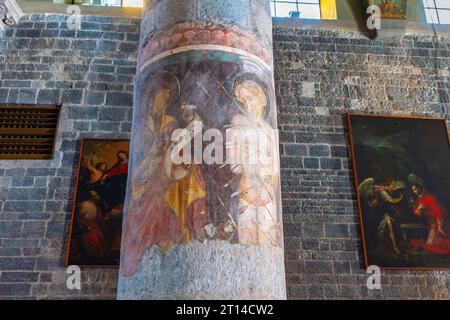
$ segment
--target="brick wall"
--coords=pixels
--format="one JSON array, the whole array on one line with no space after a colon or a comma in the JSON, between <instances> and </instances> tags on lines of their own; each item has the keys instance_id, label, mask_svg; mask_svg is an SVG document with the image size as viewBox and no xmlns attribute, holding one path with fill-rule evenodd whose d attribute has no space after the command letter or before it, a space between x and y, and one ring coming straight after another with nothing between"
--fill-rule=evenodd
<instances>
[{"instance_id":1,"label":"brick wall","mask_svg":"<svg viewBox=\"0 0 450 320\"><path fill-rule=\"evenodd\" d=\"M448 73L450 62L448 47L450 40L408 36L400 42L369 41L354 33L296 29L276 27L274 31L276 70L281 144L287 278L289 298L449 298L447 272L427 271L391 271L382 273L383 291L368 291L365 285L367 277L361 267L362 263L354 189L346 142L346 133L342 113L348 111L400 114L432 115L449 118ZM81 292L67 290L64 262L79 149L79 139L85 137L128 138L131 124L132 86L135 64L139 19L83 16L82 30L76 32L67 29L64 16L35 14L24 18L18 26L0 34L0 103L62 103L62 111L55 158L51 161L0 161L0 298L115 298L117 269L86 269L82 275L83 284Z\"/></svg>"},{"instance_id":2,"label":"brick wall","mask_svg":"<svg viewBox=\"0 0 450 320\"><path fill-rule=\"evenodd\" d=\"M362 255L353 180L347 146L346 124L343 119L343 112L350 112L436 116L450 119L449 88L448 78L450 63L449 38L436 38L420 36L407 36L401 41L388 42L370 41L355 33L285 28L280 26L274 29L276 72L282 166L282 180L288 292L289 298L343 298L380 298L384 299L407 298L449 298L450 279L447 272L429 271L382 271L382 290L368 290L366 286L367 275L362 267Z\"/></svg>"},{"instance_id":3,"label":"brick wall","mask_svg":"<svg viewBox=\"0 0 450 320\"><path fill-rule=\"evenodd\" d=\"M82 17L82 29L78 31L68 30L66 23L67 16L50 14L34 14L21 20L19 25L0 33L0 103L34 103L62 105L60 125L57 137L55 158L51 161L0 161L0 298L57 298L72 297L95 298L115 298L117 269L89 269L82 273L82 292L68 290L65 283L68 276L64 268L72 202L79 152L79 139L86 137L115 138L128 138L131 125L133 78L135 71L136 50L139 31L139 19L87 16Z\"/></svg>"}]
</instances>

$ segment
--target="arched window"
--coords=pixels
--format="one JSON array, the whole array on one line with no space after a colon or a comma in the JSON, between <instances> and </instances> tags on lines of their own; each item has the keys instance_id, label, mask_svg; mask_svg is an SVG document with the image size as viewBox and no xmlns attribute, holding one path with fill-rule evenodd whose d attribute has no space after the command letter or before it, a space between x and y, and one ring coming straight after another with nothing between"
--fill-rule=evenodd
<instances>
[{"instance_id":1,"label":"arched window","mask_svg":"<svg viewBox=\"0 0 450 320\"><path fill-rule=\"evenodd\" d=\"M271 0L271 9L273 17L289 17L305 19L315 19L334 20L337 18L336 9L336 0Z\"/></svg>"},{"instance_id":2,"label":"arched window","mask_svg":"<svg viewBox=\"0 0 450 320\"><path fill-rule=\"evenodd\" d=\"M435 24L450 24L450 0L423 0L424 7L426 19L428 23Z\"/></svg>"}]
</instances>

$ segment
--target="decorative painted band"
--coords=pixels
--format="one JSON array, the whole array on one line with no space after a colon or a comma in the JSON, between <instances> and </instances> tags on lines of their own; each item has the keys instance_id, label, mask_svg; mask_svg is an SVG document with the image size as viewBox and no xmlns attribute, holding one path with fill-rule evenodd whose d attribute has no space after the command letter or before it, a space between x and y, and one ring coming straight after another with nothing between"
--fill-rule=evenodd
<instances>
[{"instance_id":1,"label":"decorative painted band","mask_svg":"<svg viewBox=\"0 0 450 320\"><path fill-rule=\"evenodd\" d=\"M170 54L180 52L179 48L185 47L189 47L193 48L194 46L200 50L213 46L216 51L218 47L223 47L225 51L243 52L250 56L254 56L257 60L261 60L271 69L272 62L270 52L265 46L259 43L253 38L234 28L214 28L210 29L200 28L192 23L184 23L174 27L171 32L167 33L158 32L157 34L150 35L144 43L140 51L138 71L142 66L148 65L149 60L153 62ZM200 46L205 44L205 48Z\"/></svg>"},{"instance_id":2,"label":"decorative painted band","mask_svg":"<svg viewBox=\"0 0 450 320\"><path fill-rule=\"evenodd\" d=\"M145 69L149 66L158 61L169 56L181 53L194 51L225 52L235 54L242 57L245 57L259 64L259 66L267 70L268 71L272 72L272 66L264 60L257 56L250 54L246 51L229 47L217 45L208 45L205 44L201 45L191 45L185 46L170 50L165 51L150 58L140 65L136 73L139 74Z\"/></svg>"}]
</instances>

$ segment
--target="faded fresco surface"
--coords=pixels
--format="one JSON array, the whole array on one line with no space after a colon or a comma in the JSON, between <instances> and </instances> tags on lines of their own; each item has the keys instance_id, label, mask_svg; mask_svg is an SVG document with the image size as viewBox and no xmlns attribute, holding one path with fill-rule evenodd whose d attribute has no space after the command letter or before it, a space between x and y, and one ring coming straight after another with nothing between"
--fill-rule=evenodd
<instances>
[{"instance_id":1,"label":"faded fresco surface","mask_svg":"<svg viewBox=\"0 0 450 320\"><path fill-rule=\"evenodd\" d=\"M381 267L410 268L450 268L450 218L448 214L450 206L450 148L445 121L441 120L350 115L350 121L358 186L360 206L365 245L366 257L368 265L377 265Z\"/></svg>"},{"instance_id":2,"label":"faded fresco surface","mask_svg":"<svg viewBox=\"0 0 450 320\"><path fill-rule=\"evenodd\" d=\"M281 208L279 193L279 158L276 128L275 101L271 70L267 50L250 39L229 30L201 30L184 26L175 29L171 35L155 35L141 53L141 58L138 84L147 84L137 88L133 125L133 141L131 149L132 174L129 179L128 202L128 214L125 223L123 253L121 272L125 275L133 274L145 250L152 246L158 246L161 251L168 251L175 245L195 241L220 240L236 243L252 245L270 244L276 246L282 246L281 225ZM205 151L215 138L205 133L210 129L216 130L223 139L213 153L217 162L209 163L195 154L189 163L174 164L170 156L174 148L173 132L181 128L187 129L191 134L183 143ZM245 140L243 146L238 144L239 137L249 129L257 132L267 143L254 146L251 140ZM263 153L270 160L263 163L249 163L240 160ZM160 48L172 49L169 54Z\"/></svg>"},{"instance_id":3,"label":"faded fresco surface","mask_svg":"<svg viewBox=\"0 0 450 320\"><path fill-rule=\"evenodd\" d=\"M82 145L81 160L72 219L72 225L69 242L69 248L67 264L71 264L86 266L100 265L105 266L119 266L120 255L123 213L128 171L129 140L84 139Z\"/></svg>"}]
</instances>

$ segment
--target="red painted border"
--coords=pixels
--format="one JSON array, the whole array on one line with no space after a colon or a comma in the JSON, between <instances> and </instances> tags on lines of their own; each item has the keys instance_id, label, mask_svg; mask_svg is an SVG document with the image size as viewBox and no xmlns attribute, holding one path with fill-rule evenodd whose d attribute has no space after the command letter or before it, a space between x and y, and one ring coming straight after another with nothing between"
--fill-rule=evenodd
<instances>
[{"instance_id":1,"label":"red painted border","mask_svg":"<svg viewBox=\"0 0 450 320\"><path fill-rule=\"evenodd\" d=\"M212 26L210 29L203 28L190 24L183 23L178 25L169 33L160 32L150 37L140 51L139 56L138 66L142 66L146 61L159 54L175 49L191 45L218 45L243 50L260 58L270 65L271 61L270 51L267 47L260 43L250 36L245 34L234 28L221 28Z\"/></svg>"}]
</instances>

